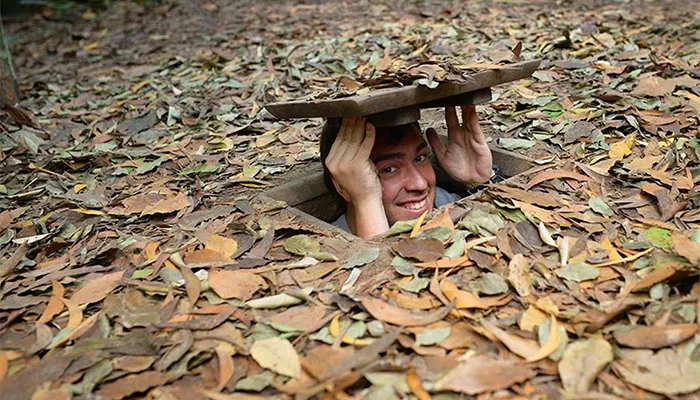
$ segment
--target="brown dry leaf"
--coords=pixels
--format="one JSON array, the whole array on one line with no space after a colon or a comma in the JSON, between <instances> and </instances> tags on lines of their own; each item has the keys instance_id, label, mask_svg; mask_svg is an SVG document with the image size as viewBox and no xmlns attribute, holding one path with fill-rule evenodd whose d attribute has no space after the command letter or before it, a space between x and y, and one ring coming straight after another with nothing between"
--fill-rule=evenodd
<instances>
[{"instance_id":1,"label":"brown dry leaf","mask_svg":"<svg viewBox=\"0 0 700 400\"><path fill-rule=\"evenodd\" d=\"M447 306L432 312L419 312L395 307L380 299L371 297L364 297L361 301L364 308L376 319L396 325L403 326L420 326L427 325L442 319L449 313L453 306Z\"/></svg>"},{"instance_id":2,"label":"brown dry leaf","mask_svg":"<svg viewBox=\"0 0 700 400\"><path fill-rule=\"evenodd\" d=\"M468 266L473 264L468 255L459 257L453 258L440 259L435 261L421 262L414 265L415 267L424 268L452 268L464 266Z\"/></svg>"},{"instance_id":3,"label":"brown dry leaf","mask_svg":"<svg viewBox=\"0 0 700 400\"><path fill-rule=\"evenodd\" d=\"M420 400L431 400L432 396L424 389L419 376L418 376L413 368L408 370L406 377L406 381L413 394Z\"/></svg>"},{"instance_id":4,"label":"brown dry leaf","mask_svg":"<svg viewBox=\"0 0 700 400\"><path fill-rule=\"evenodd\" d=\"M72 393L68 387L53 388L52 389L48 383L42 387L35 391L32 395L31 400L72 400Z\"/></svg>"},{"instance_id":5,"label":"brown dry leaf","mask_svg":"<svg viewBox=\"0 0 700 400\"><path fill-rule=\"evenodd\" d=\"M684 341L695 335L698 329L697 324L677 324L660 327L652 326L639 326L628 329L619 329L613 332L614 337L617 342L622 345L634 348L657 349L675 345Z\"/></svg>"},{"instance_id":6,"label":"brown dry leaf","mask_svg":"<svg viewBox=\"0 0 700 400\"><path fill-rule=\"evenodd\" d=\"M614 359L613 348L605 339L596 338L577 341L569 344L566 348L561 360L558 364L558 368L559 374L566 392L574 397L587 392L600 372Z\"/></svg>"},{"instance_id":7,"label":"brown dry leaf","mask_svg":"<svg viewBox=\"0 0 700 400\"><path fill-rule=\"evenodd\" d=\"M112 362L114 369L121 370L132 373L140 372L146 370L153 364L157 357L151 356L122 356L122 357L113 358Z\"/></svg>"},{"instance_id":8,"label":"brown dry leaf","mask_svg":"<svg viewBox=\"0 0 700 400\"><path fill-rule=\"evenodd\" d=\"M650 76L642 79L640 79L638 86L630 94L643 96L658 97L664 96L673 92L675 88L676 84L673 80L669 80L654 76Z\"/></svg>"},{"instance_id":9,"label":"brown dry leaf","mask_svg":"<svg viewBox=\"0 0 700 400\"><path fill-rule=\"evenodd\" d=\"M90 282L76 291L71 298L71 301L75 302L75 304L80 305L101 301L117 287L125 271L119 271L112 273L106 274Z\"/></svg>"},{"instance_id":10,"label":"brown dry leaf","mask_svg":"<svg viewBox=\"0 0 700 400\"><path fill-rule=\"evenodd\" d=\"M291 307L281 313L277 313L269 318L268 322L281 326L308 333L313 332L321 328L327 320L325 316L328 309L326 307L314 305L303 306Z\"/></svg>"},{"instance_id":11,"label":"brown dry leaf","mask_svg":"<svg viewBox=\"0 0 700 400\"><path fill-rule=\"evenodd\" d=\"M208 249L199 249L187 254L184 259L186 264L190 267L194 265L199 266L219 265L226 264L231 264L232 260L228 257L227 257L222 253Z\"/></svg>"},{"instance_id":12,"label":"brown dry leaf","mask_svg":"<svg viewBox=\"0 0 700 400\"><path fill-rule=\"evenodd\" d=\"M257 275L252 273L238 270L231 271L225 270L211 270L208 277L209 284L216 294L225 299L235 298L245 301L249 300L259 289L268 287L264 279Z\"/></svg>"},{"instance_id":13,"label":"brown dry leaf","mask_svg":"<svg viewBox=\"0 0 700 400\"><path fill-rule=\"evenodd\" d=\"M52 286L52 295L48 302L47 306L41 316L38 320L39 323L46 323L52 320L55 315L59 314L63 310L64 304L61 300L65 293L65 289L61 283L55 280L51 282Z\"/></svg>"},{"instance_id":14,"label":"brown dry leaf","mask_svg":"<svg viewBox=\"0 0 700 400\"><path fill-rule=\"evenodd\" d=\"M518 253L512 258L508 266L508 280L520 296L525 297L529 296L533 292L532 282L532 278L529 272L529 259L522 254Z\"/></svg>"},{"instance_id":15,"label":"brown dry leaf","mask_svg":"<svg viewBox=\"0 0 700 400\"><path fill-rule=\"evenodd\" d=\"M353 358L355 352L353 347L338 347L325 345L321 345L308 351L305 357L301 360L302 368L315 378L320 381L326 380L327 373L334 367Z\"/></svg>"},{"instance_id":16,"label":"brown dry leaf","mask_svg":"<svg viewBox=\"0 0 700 400\"><path fill-rule=\"evenodd\" d=\"M219 372L217 389L222 390L229 380L235 373L235 368L232 356L236 352L229 343L220 343L215 349L218 359Z\"/></svg>"},{"instance_id":17,"label":"brown dry leaf","mask_svg":"<svg viewBox=\"0 0 700 400\"><path fill-rule=\"evenodd\" d=\"M486 309L489 307L481 301L477 296L469 292L457 289L457 286L448 279L444 279L440 284L440 288L448 301L455 301L455 308L460 309L477 308L482 309Z\"/></svg>"},{"instance_id":18,"label":"brown dry leaf","mask_svg":"<svg viewBox=\"0 0 700 400\"><path fill-rule=\"evenodd\" d=\"M540 348L538 344L535 340L526 339L519 336L513 335L499 328L491 322L484 320L483 323L484 328L492 334L507 347L510 351L523 358L528 359L538 354Z\"/></svg>"},{"instance_id":19,"label":"brown dry leaf","mask_svg":"<svg viewBox=\"0 0 700 400\"><path fill-rule=\"evenodd\" d=\"M668 395L677 395L695 392L700 389L700 371L696 366L694 362L671 349L663 349L654 354L652 350L639 350L623 349L615 352L619 360L613 364L614 371L628 382L643 389L656 393Z\"/></svg>"},{"instance_id":20,"label":"brown dry leaf","mask_svg":"<svg viewBox=\"0 0 700 400\"><path fill-rule=\"evenodd\" d=\"M375 66L375 68L379 71L383 71L388 70L392 63L392 58L387 55L385 55Z\"/></svg>"},{"instance_id":21,"label":"brown dry leaf","mask_svg":"<svg viewBox=\"0 0 700 400\"><path fill-rule=\"evenodd\" d=\"M573 179L581 181L588 181L591 179L589 177L578 173L566 170L560 169L557 170L551 169L539 173L532 177L526 185L526 190L529 190L533 187L545 181L560 178L564 178Z\"/></svg>"},{"instance_id":22,"label":"brown dry leaf","mask_svg":"<svg viewBox=\"0 0 700 400\"><path fill-rule=\"evenodd\" d=\"M438 227L445 227L449 229L454 232L455 227L451 217L450 218L449 209L446 209L436 217L427 222L419 231L423 231Z\"/></svg>"},{"instance_id":23,"label":"brown dry leaf","mask_svg":"<svg viewBox=\"0 0 700 400\"><path fill-rule=\"evenodd\" d=\"M143 392L150 388L163 385L172 380L178 378L180 374L174 372L164 373L153 371L149 371L138 374L129 375L112 382L105 384L101 388L96 394L102 398L107 399L118 400L129 396L133 394Z\"/></svg>"},{"instance_id":24,"label":"brown dry leaf","mask_svg":"<svg viewBox=\"0 0 700 400\"><path fill-rule=\"evenodd\" d=\"M443 303L433 295L430 295L423 293L417 297L405 295L396 290L390 290L387 288L383 288L382 295L395 303L398 307L406 309L432 309L443 305Z\"/></svg>"},{"instance_id":25,"label":"brown dry leaf","mask_svg":"<svg viewBox=\"0 0 700 400\"><path fill-rule=\"evenodd\" d=\"M560 336L557 320L552 314L548 338L544 344L539 350L537 354L527 358L527 362L533 362L538 361L547 357L556 351L560 347L562 339Z\"/></svg>"},{"instance_id":26,"label":"brown dry leaf","mask_svg":"<svg viewBox=\"0 0 700 400\"><path fill-rule=\"evenodd\" d=\"M179 269L185 281L185 286L187 294L188 299L191 305L194 306L199 298L201 291L201 283L199 279L190 268L186 267L181 267Z\"/></svg>"},{"instance_id":27,"label":"brown dry leaf","mask_svg":"<svg viewBox=\"0 0 700 400\"><path fill-rule=\"evenodd\" d=\"M0 351L0 385L1 387L4 380L8 370L9 366L9 362L3 351Z\"/></svg>"},{"instance_id":28,"label":"brown dry leaf","mask_svg":"<svg viewBox=\"0 0 700 400\"><path fill-rule=\"evenodd\" d=\"M674 232L671 233L674 249L677 254L687 259L691 264L696 266L700 265L700 244L695 242L684 235Z\"/></svg>"},{"instance_id":29,"label":"brown dry leaf","mask_svg":"<svg viewBox=\"0 0 700 400\"><path fill-rule=\"evenodd\" d=\"M475 395L486 392L491 392L509 388L516 383L520 383L536 375L536 371L527 365L502 359L496 359L484 354L477 354L461 362L454 368L448 372L435 383L434 388L439 391L448 390L464 393L470 395Z\"/></svg>"},{"instance_id":30,"label":"brown dry leaf","mask_svg":"<svg viewBox=\"0 0 700 400\"><path fill-rule=\"evenodd\" d=\"M183 193L178 193L176 196L167 198L156 202L144 208L140 215L167 214L172 212L179 211L192 205L188 197Z\"/></svg>"},{"instance_id":31,"label":"brown dry leaf","mask_svg":"<svg viewBox=\"0 0 700 400\"><path fill-rule=\"evenodd\" d=\"M434 261L440 259L444 253L444 247L443 243L436 239L405 239L400 241L392 246L392 249L398 253L401 257L408 258L413 258L423 262L430 261Z\"/></svg>"},{"instance_id":32,"label":"brown dry leaf","mask_svg":"<svg viewBox=\"0 0 700 400\"><path fill-rule=\"evenodd\" d=\"M205 243L205 249L215 251L220 253L229 258L235 254L238 248L238 243L233 239L214 234L210 234Z\"/></svg>"},{"instance_id":33,"label":"brown dry leaf","mask_svg":"<svg viewBox=\"0 0 700 400\"><path fill-rule=\"evenodd\" d=\"M287 339L283 339L278 337L264 339L255 341L250 349L250 355L261 367L269 369L276 373L298 379L301 375L301 365L299 357L291 343Z\"/></svg>"}]
</instances>

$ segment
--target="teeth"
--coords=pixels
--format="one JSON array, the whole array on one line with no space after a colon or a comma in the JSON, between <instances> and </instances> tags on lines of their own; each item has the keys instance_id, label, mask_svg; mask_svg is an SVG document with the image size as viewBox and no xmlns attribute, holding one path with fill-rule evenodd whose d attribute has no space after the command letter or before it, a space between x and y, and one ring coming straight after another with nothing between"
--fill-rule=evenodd
<instances>
[{"instance_id":1,"label":"teeth","mask_svg":"<svg viewBox=\"0 0 700 400\"><path fill-rule=\"evenodd\" d=\"M410 203L404 207L412 210L419 210L423 208L425 206L427 199L424 199L423 201L415 203Z\"/></svg>"}]
</instances>

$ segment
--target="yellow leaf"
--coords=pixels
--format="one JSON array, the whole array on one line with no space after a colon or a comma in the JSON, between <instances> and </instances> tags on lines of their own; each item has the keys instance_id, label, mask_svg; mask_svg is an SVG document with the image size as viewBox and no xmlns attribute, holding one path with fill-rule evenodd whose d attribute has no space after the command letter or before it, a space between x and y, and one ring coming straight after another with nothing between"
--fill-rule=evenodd
<instances>
[{"instance_id":1,"label":"yellow leaf","mask_svg":"<svg viewBox=\"0 0 700 400\"><path fill-rule=\"evenodd\" d=\"M632 153L632 148L634 145L636 137L636 134L631 134L624 139L618 142L610 144L609 155L610 159L620 159Z\"/></svg>"},{"instance_id":2,"label":"yellow leaf","mask_svg":"<svg viewBox=\"0 0 700 400\"><path fill-rule=\"evenodd\" d=\"M68 299L62 298L61 300L67 308L69 313L69 320L65 328L76 328L81 323L83 316L81 308L73 301Z\"/></svg>"},{"instance_id":3,"label":"yellow leaf","mask_svg":"<svg viewBox=\"0 0 700 400\"><path fill-rule=\"evenodd\" d=\"M232 349L230 344L222 342L215 349L218 359L219 369L218 384L217 389L221 390L226 384L235 372L235 368L232 356L235 352L235 349Z\"/></svg>"},{"instance_id":4,"label":"yellow leaf","mask_svg":"<svg viewBox=\"0 0 700 400\"><path fill-rule=\"evenodd\" d=\"M523 312L519 321L518 322L520 329L526 331L531 331L545 321L546 321L547 317L543 312L533 306L529 306L527 310Z\"/></svg>"},{"instance_id":5,"label":"yellow leaf","mask_svg":"<svg viewBox=\"0 0 700 400\"><path fill-rule=\"evenodd\" d=\"M89 185L84 184L80 183L82 184L76 184L73 188L74 193L78 193L83 189L87 187Z\"/></svg>"},{"instance_id":6,"label":"yellow leaf","mask_svg":"<svg viewBox=\"0 0 700 400\"><path fill-rule=\"evenodd\" d=\"M600 242L600 247L606 250L608 250L609 254L608 258L612 261L614 261L622 259L622 257L613 246L608 237L604 233Z\"/></svg>"},{"instance_id":7,"label":"yellow leaf","mask_svg":"<svg viewBox=\"0 0 700 400\"><path fill-rule=\"evenodd\" d=\"M544 345L540 348L537 354L527 358L526 361L531 362L538 361L545 358L549 356L557 350L561 344L561 339L559 333L558 324L556 319L552 314L548 338Z\"/></svg>"},{"instance_id":8,"label":"yellow leaf","mask_svg":"<svg viewBox=\"0 0 700 400\"><path fill-rule=\"evenodd\" d=\"M299 357L291 343L287 339L283 339L278 337L273 337L265 339L259 340L254 342L250 349L250 355L261 367L269 369L276 373L294 378L300 378L302 373L301 368L301 363Z\"/></svg>"},{"instance_id":9,"label":"yellow leaf","mask_svg":"<svg viewBox=\"0 0 700 400\"><path fill-rule=\"evenodd\" d=\"M407 373L406 380L409 387L415 396L420 400L431 400L432 397L423 387L419 377L412 367Z\"/></svg>"},{"instance_id":10,"label":"yellow leaf","mask_svg":"<svg viewBox=\"0 0 700 400\"><path fill-rule=\"evenodd\" d=\"M139 91L141 88L150 83L150 79L146 79L135 84L130 87L130 90L135 93Z\"/></svg>"},{"instance_id":11,"label":"yellow leaf","mask_svg":"<svg viewBox=\"0 0 700 400\"><path fill-rule=\"evenodd\" d=\"M371 344L373 341L369 339L355 339L348 335L344 335L341 342L352 345L365 346ZM339 322L340 314L337 314L332 320L330 324L329 329L330 334L334 337L338 337L340 334L340 326Z\"/></svg>"},{"instance_id":12,"label":"yellow leaf","mask_svg":"<svg viewBox=\"0 0 700 400\"><path fill-rule=\"evenodd\" d=\"M46 324L48 322L56 315L61 312L64 306L63 302L61 300L65 292L63 285L55 279L52 283L52 295L49 301L47 306L38 321L38 322Z\"/></svg>"},{"instance_id":13,"label":"yellow leaf","mask_svg":"<svg viewBox=\"0 0 700 400\"><path fill-rule=\"evenodd\" d=\"M413 238L417 235L420 230L422 223L426 216L428 212L429 211L425 211L417 220L415 223L413 228L410 234L410 237Z\"/></svg>"},{"instance_id":14,"label":"yellow leaf","mask_svg":"<svg viewBox=\"0 0 700 400\"><path fill-rule=\"evenodd\" d=\"M205 249L215 251L220 253L224 255L229 258L235 254L238 248L237 242L233 239L214 234L211 234L208 238L205 243Z\"/></svg>"},{"instance_id":15,"label":"yellow leaf","mask_svg":"<svg viewBox=\"0 0 700 400\"><path fill-rule=\"evenodd\" d=\"M101 216L106 214L102 211L89 209L80 208L76 208L78 209L72 209L72 211L86 215L96 215Z\"/></svg>"}]
</instances>

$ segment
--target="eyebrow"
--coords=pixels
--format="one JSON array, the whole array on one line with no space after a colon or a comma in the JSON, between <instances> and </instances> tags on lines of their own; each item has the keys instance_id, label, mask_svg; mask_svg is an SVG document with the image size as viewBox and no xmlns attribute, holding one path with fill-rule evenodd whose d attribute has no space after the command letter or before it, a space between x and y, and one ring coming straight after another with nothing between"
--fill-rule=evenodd
<instances>
[{"instance_id":1,"label":"eyebrow","mask_svg":"<svg viewBox=\"0 0 700 400\"><path fill-rule=\"evenodd\" d=\"M395 152L393 153L389 153L378 156L374 161L374 163L379 163L379 162L391 160L405 158L406 154L402 152ZM426 142L422 142L416 147L415 152L417 153L423 150L423 149L427 147L427 143Z\"/></svg>"}]
</instances>

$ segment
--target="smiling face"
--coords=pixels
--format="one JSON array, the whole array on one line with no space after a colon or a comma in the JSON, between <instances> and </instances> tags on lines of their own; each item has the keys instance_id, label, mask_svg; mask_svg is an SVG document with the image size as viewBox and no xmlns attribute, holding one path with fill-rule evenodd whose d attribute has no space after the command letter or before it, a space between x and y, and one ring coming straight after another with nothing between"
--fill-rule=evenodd
<instances>
[{"instance_id":1,"label":"smiling face","mask_svg":"<svg viewBox=\"0 0 700 400\"><path fill-rule=\"evenodd\" d=\"M370 157L377 169L382 189L385 212L390 226L398 221L415 219L434 206L436 177L428 155L428 146L422 136L418 127L414 125L409 125L398 142L392 135L378 135Z\"/></svg>"}]
</instances>

